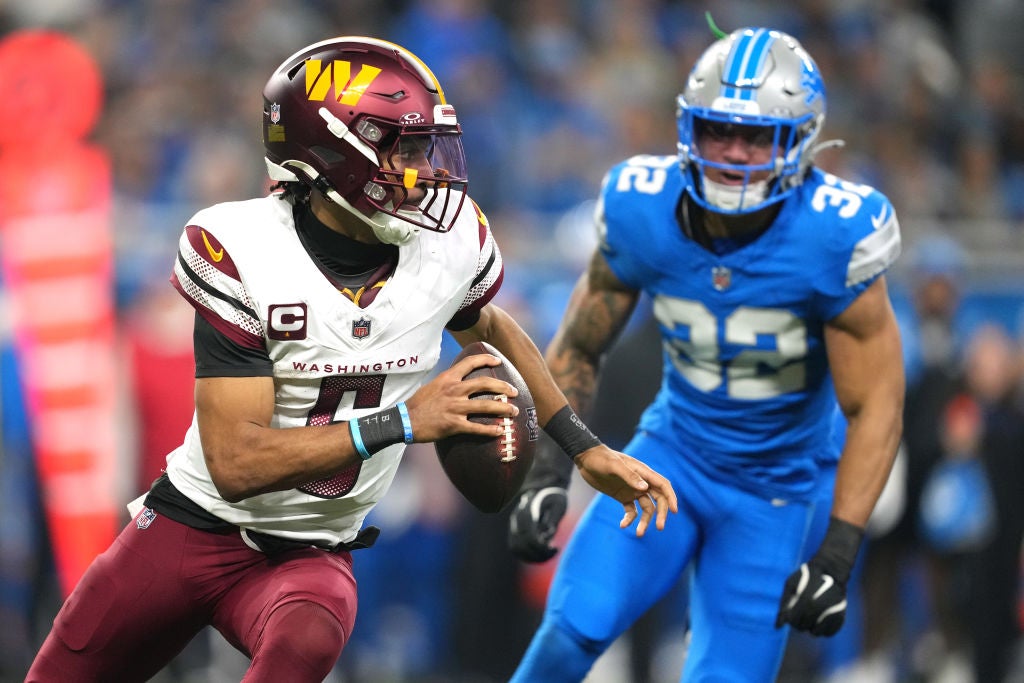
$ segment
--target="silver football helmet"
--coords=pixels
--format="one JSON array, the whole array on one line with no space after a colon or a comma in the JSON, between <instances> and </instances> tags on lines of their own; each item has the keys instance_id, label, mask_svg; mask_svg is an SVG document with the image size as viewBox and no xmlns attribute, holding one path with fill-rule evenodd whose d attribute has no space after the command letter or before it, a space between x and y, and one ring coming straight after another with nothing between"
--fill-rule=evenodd
<instances>
[{"instance_id":1,"label":"silver football helmet","mask_svg":"<svg viewBox=\"0 0 1024 683\"><path fill-rule=\"evenodd\" d=\"M826 106L825 88L818 67L797 40L785 33L765 28L746 28L737 30L713 43L701 56L690 73L684 92L677 99L678 151L688 194L706 210L729 214L741 214L755 211L786 198L801 184L819 148L814 146L825 120ZM770 161L766 164L738 165L715 162L705 158L700 149L700 133L704 127L717 125L761 126L763 134L771 134L773 147ZM708 180L705 172L709 167L744 175L742 185L727 185ZM766 180L752 183L750 174L766 170L771 172Z\"/></svg>"}]
</instances>

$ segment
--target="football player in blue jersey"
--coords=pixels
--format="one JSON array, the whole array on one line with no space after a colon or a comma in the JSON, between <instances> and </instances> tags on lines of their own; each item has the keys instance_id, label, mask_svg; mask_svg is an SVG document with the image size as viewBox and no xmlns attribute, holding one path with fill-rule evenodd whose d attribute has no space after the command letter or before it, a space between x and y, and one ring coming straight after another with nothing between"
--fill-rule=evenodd
<instances>
[{"instance_id":1,"label":"football player in blue jersey","mask_svg":"<svg viewBox=\"0 0 1024 683\"><path fill-rule=\"evenodd\" d=\"M642 292L650 296L663 341L663 381L624 451L670 477L679 497L679 513L662 533L640 537L617 533L621 508L599 496L592 501L566 546L550 590L544 618L512 680L516 683L582 680L601 653L674 584L685 567L693 563L690 610L691 637L682 681L772 681L777 675L790 626L819 635L834 635L845 620L845 588L870 514L887 479L900 440L904 379L899 333L883 275L900 253L900 228L889 200L875 189L835 177L813 165L826 113L826 91L816 64L795 38L768 28L744 28L718 38L697 61L677 102L678 156L635 156L611 168L604 181L595 213L600 244L575 289L545 357L558 383L579 413L590 407L601 359L631 315ZM564 506L568 472L563 463L546 456L531 477L511 518L510 547L525 560L542 561L556 552L549 543ZM848 423L827 530L817 550L803 549L814 501L819 497L819 455L828 448L836 399Z\"/></svg>"}]
</instances>

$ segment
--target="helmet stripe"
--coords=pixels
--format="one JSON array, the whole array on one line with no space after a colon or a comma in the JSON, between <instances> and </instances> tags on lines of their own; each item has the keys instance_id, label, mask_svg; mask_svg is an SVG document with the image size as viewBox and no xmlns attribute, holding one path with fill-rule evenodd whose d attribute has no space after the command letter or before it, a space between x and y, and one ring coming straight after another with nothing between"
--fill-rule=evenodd
<instances>
[{"instance_id":1,"label":"helmet stripe","mask_svg":"<svg viewBox=\"0 0 1024 683\"><path fill-rule=\"evenodd\" d=\"M727 58L723 74L724 83L721 96L734 99L753 100L756 93L751 86L757 84L757 78L763 68L775 38L768 29L758 29L754 31L745 31L734 44Z\"/></svg>"},{"instance_id":2,"label":"helmet stripe","mask_svg":"<svg viewBox=\"0 0 1024 683\"><path fill-rule=\"evenodd\" d=\"M356 37L347 37L336 39L341 40L352 39L377 45L394 50L413 64L417 71L424 79L433 84L434 88L437 92L442 104L447 104L443 90L439 82L431 70L421 59L405 48L399 45L386 40L362 36Z\"/></svg>"}]
</instances>

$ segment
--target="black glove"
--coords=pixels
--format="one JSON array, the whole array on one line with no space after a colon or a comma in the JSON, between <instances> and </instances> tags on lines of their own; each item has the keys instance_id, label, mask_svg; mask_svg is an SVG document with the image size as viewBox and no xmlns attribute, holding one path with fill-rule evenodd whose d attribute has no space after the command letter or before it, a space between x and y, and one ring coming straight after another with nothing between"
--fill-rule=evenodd
<instances>
[{"instance_id":1,"label":"black glove","mask_svg":"<svg viewBox=\"0 0 1024 683\"><path fill-rule=\"evenodd\" d=\"M785 583L775 626L779 628L788 621L795 629L807 631L816 636L831 636L838 632L844 622L847 605L846 596L846 587L864 532L860 527L833 517L821 546L814 556L788 577Z\"/></svg>"},{"instance_id":2,"label":"black glove","mask_svg":"<svg viewBox=\"0 0 1024 683\"><path fill-rule=\"evenodd\" d=\"M550 544L557 530L557 526L567 509L567 489L552 486L523 492L511 515L509 531L509 547L515 555L526 562L538 563L547 561L557 553L558 549Z\"/></svg>"},{"instance_id":3,"label":"black glove","mask_svg":"<svg viewBox=\"0 0 1024 683\"><path fill-rule=\"evenodd\" d=\"M550 544L567 509L567 490L574 464L547 435L542 433L533 465L522 487L519 499L510 516L508 541L510 549L518 558L526 562L539 563L547 561L557 553L557 548Z\"/></svg>"}]
</instances>

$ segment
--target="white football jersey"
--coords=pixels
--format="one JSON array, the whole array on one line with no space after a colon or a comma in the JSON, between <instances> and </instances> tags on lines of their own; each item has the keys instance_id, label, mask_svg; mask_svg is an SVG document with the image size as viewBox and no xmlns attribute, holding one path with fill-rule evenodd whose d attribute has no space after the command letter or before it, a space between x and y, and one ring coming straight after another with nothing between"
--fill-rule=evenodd
<instances>
[{"instance_id":1,"label":"white football jersey","mask_svg":"<svg viewBox=\"0 0 1024 683\"><path fill-rule=\"evenodd\" d=\"M454 229L444 234L423 230L410 244L399 247L398 267L370 304L363 309L334 287L301 244L295 228L291 204L275 194L263 198L215 205L196 214L182 233L172 281L187 300L222 333L243 346L265 348L274 365L275 401L273 428L324 425L379 411L407 399L425 382L440 357L443 328L458 311L488 302L500 286L503 271L500 253L484 217L474 203L466 201ZM231 504L220 497L207 469L195 417L182 445L168 455L167 474L177 489L204 509L226 521L251 530L324 545L351 541L368 513L389 487L404 451L404 444L392 445L336 475L291 490L266 493Z\"/></svg>"}]
</instances>

